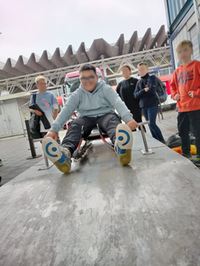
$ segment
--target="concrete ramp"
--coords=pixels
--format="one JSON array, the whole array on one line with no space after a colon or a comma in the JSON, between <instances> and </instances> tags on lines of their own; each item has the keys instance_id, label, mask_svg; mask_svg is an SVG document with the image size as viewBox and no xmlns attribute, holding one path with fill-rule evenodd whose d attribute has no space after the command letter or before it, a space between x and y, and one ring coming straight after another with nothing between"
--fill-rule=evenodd
<instances>
[{"instance_id":1,"label":"concrete ramp","mask_svg":"<svg viewBox=\"0 0 200 266\"><path fill-rule=\"evenodd\" d=\"M116 156L100 141L96 141L88 159L78 163L74 163L70 174L65 175L60 173L55 167L44 171L37 171L41 165L34 166L0 188L0 265L11 266L34 266L38 265L45 266L56 265L63 266L80 265L137 266L200 265L200 171L188 160L177 154L156 140L148 136L147 139L149 146L155 153L151 155L143 155L140 151L143 147L140 131L133 133L134 141L132 155L132 160L129 166L123 167L119 164Z\"/></svg>"}]
</instances>

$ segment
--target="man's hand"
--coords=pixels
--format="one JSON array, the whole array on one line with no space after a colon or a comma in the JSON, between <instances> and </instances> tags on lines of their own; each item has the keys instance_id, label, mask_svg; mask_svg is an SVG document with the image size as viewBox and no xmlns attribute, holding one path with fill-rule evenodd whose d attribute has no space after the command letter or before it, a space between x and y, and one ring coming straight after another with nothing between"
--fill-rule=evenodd
<instances>
[{"instance_id":1,"label":"man's hand","mask_svg":"<svg viewBox=\"0 0 200 266\"><path fill-rule=\"evenodd\" d=\"M188 92L189 96L193 98L194 96L194 91L190 91Z\"/></svg>"},{"instance_id":2,"label":"man's hand","mask_svg":"<svg viewBox=\"0 0 200 266\"><path fill-rule=\"evenodd\" d=\"M54 131L49 131L44 137L44 138L49 137L53 138L56 142L58 138L58 133Z\"/></svg>"},{"instance_id":3,"label":"man's hand","mask_svg":"<svg viewBox=\"0 0 200 266\"><path fill-rule=\"evenodd\" d=\"M133 119L129 121L126 123L130 128L131 130L132 131L139 127L138 123Z\"/></svg>"},{"instance_id":4,"label":"man's hand","mask_svg":"<svg viewBox=\"0 0 200 266\"><path fill-rule=\"evenodd\" d=\"M42 113L40 111L36 110L33 112L38 116L42 116Z\"/></svg>"},{"instance_id":5,"label":"man's hand","mask_svg":"<svg viewBox=\"0 0 200 266\"><path fill-rule=\"evenodd\" d=\"M149 87L146 87L145 90L146 93L149 89Z\"/></svg>"},{"instance_id":6,"label":"man's hand","mask_svg":"<svg viewBox=\"0 0 200 266\"><path fill-rule=\"evenodd\" d=\"M176 94L174 98L175 101L179 101L180 99L180 95L178 94Z\"/></svg>"}]
</instances>

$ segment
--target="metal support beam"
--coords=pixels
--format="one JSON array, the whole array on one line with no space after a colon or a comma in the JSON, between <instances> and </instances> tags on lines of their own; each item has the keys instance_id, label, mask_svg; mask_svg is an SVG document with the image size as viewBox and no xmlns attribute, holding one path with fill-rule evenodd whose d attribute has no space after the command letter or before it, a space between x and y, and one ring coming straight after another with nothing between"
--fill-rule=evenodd
<instances>
[{"instance_id":1,"label":"metal support beam","mask_svg":"<svg viewBox=\"0 0 200 266\"><path fill-rule=\"evenodd\" d=\"M101 59L89 63L93 63L96 67L103 68L105 73L109 80L121 76L120 68L123 63L127 63L131 65L133 69L132 74L137 73L137 67L136 69L137 64L141 61L145 61L149 62L150 68L154 67L154 68L158 66L158 63L160 68L164 68L169 67L172 63L167 59L170 58L170 50L169 46L165 46L150 50L146 50L118 56L115 56L108 58L103 57L105 56L101 56ZM20 90L23 91L31 91L36 89L35 85L35 77L39 75L44 75L47 79L49 83L49 88L58 87L62 84L65 77L67 73L75 71L79 71L78 70L81 64L59 68L49 70L36 73L32 73L24 76L20 76L7 79L0 80L0 88L9 91L9 93L13 93ZM160 58L157 63L156 58Z\"/></svg>"}]
</instances>

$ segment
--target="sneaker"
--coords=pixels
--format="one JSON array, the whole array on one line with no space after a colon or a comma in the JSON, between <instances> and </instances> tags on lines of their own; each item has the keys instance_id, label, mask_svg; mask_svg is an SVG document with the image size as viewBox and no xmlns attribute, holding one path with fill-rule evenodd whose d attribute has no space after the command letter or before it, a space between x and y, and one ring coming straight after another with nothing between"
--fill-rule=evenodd
<instances>
[{"instance_id":1,"label":"sneaker","mask_svg":"<svg viewBox=\"0 0 200 266\"><path fill-rule=\"evenodd\" d=\"M49 137L42 139L42 147L44 154L50 161L54 163L54 164L60 171L64 173L68 173L70 171L71 167L71 155L68 149L65 148L61 146L53 139Z\"/></svg>"},{"instance_id":2,"label":"sneaker","mask_svg":"<svg viewBox=\"0 0 200 266\"><path fill-rule=\"evenodd\" d=\"M190 154L186 154L182 153L181 155L185 157L185 158L189 158L188 159L192 157L192 155Z\"/></svg>"},{"instance_id":3,"label":"sneaker","mask_svg":"<svg viewBox=\"0 0 200 266\"><path fill-rule=\"evenodd\" d=\"M198 156L197 155L196 159L192 160L193 163L198 167L200 167L200 157Z\"/></svg>"},{"instance_id":4,"label":"sneaker","mask_svg":"<svg viewBox=\"0 0 200 266\"><path fill-rule=\"evenodd\" d=\"M0 166L3 166L3 162L0 158Z\"/></svg>"},{"instance_id":5,"label":"sneaker","mask_svg":"<svg viewBox=\"0 0 200 266\"><path fill-rule=\"evenodd\" d=\"M119 124L116 129L116 133L115 150L117 155L120 163L122 165L128 165L131 160L131 156L133 140L132 132L130 128L125 124Z\"/></svg>"}]
</instances>

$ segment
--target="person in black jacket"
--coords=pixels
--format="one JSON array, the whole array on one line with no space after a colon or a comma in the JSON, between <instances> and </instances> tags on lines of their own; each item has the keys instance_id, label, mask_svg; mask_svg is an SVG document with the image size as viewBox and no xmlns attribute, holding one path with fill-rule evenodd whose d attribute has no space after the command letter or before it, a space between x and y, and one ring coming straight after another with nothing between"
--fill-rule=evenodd
<instances>
[{"instance_id":1,"label":"person in black jacket","mask_svg":"<svg viewBox=\"0 0 200 266\"><path fill-rule=\"evenodd\" d=\"M117 86L116 92L118 93L121 98L125 103L127 107L133 115L133 117L138 123L143 121L142 120L141 113L141 109L139 105L139 99L135 99L134 97L134 93L138 79L131 77L131 66L127 64L125 64L121 67L121 71L123 78L124 76L124 80L120 82ZM145 131L145 126L144 129Z\"/></svg>"},{"instance_id":2,"label":"person in black jacket","mask_svg":"<svg viewBox=\"0 0 200 266\"><path fill-rule=\"evenodd\" d=\"M157 79L155 75L150 76L148 73L149 69L147 63L145 62L141 62L138 66L138 72L142 80L138 81L134 94L135 99L140 99L140 100L139 104L143 112L145 119L150 121L149 127L152 135L153 137L162 142L165 143L162 133L160 129L156 124L156 118L158 111L158 106L159 102L157 97L156 95L157 83Z\"/></svg>"}]
</instances>

